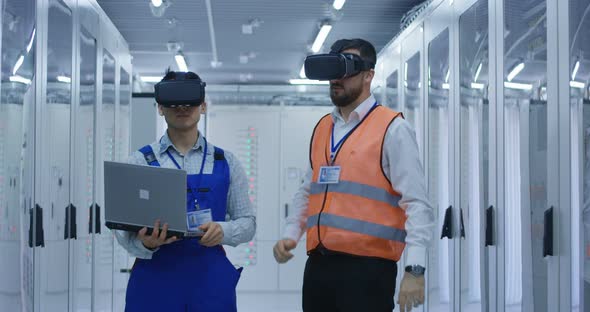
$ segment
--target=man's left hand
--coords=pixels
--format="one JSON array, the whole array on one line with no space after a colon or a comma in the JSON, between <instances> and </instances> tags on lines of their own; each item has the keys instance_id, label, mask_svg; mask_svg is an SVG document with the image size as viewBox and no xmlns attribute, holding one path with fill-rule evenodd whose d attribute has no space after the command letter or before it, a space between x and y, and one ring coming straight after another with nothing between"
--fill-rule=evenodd
<instances>
[{"instance_id":1,"label":"man's left hand","mask_svg":"<svg viewBox=\"0 0 590 312\"><path fill-rule=\"evenodd\" d=\"M401 312L408 312L412 310L412 307L417 307L423 304L425 299L425 280L424 275L417 277L405 271L400 287L398 304Z\"/></svg>"},{"instance_id":2,"label":"man's left hand","mask_svg":"<svg viewBox=\"0 0 590 312\"><path fill-rule=\"evenodd\" d=\"M223 240L224 234L222 227L218 223L210 222L203 225L199 226L199 229L205 232L205 233L201 238L199 243L204 246L208 247L212 247L221 244L222 240Z\"/></svg>"}]
</instances>

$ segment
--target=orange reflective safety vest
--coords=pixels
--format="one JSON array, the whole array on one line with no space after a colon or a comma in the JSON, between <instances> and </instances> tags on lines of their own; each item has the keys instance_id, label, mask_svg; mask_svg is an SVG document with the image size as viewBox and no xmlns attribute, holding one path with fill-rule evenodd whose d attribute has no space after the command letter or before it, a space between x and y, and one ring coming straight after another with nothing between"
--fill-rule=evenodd
<instances>
[{"instance_id":1,"label":"orange reflective safety vest","mask_svg":"<svg viewBox=\"0 0 590 312\"><path fill-rule=\"evenodd\" d=\"M332 251L361 256L382 258L399 261L405 246L406 233L405 229L406 213L399 206L400 194L394 190L384 172L381 163L384 138L390 124L401 114L383 106L375 106L345 140L336 154L332 164L330 160L332 128L334 123L331 115L324 116L318 123L314 131L311 144L310 156L313 172L307 218L307 250L309 253L320 246ZM320 184L318 180L322 166L340 166L339 182L331 184Z\"/></svg>"}]
</instances>

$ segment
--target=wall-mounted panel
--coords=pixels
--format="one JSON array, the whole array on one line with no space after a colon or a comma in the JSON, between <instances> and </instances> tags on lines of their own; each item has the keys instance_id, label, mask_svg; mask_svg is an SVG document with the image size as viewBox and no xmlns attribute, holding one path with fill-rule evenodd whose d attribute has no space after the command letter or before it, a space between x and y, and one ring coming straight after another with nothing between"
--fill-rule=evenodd
<instances>
[{"instance_id":1,"label":"wall-mounted panel","mask_svg":"<svg viewBox=\"0 0 590 312\"><path fill-rule=\"evenodd\" d=\"M228 256L234 265L245 267L238 287L239 290L273 290L277 288L277 265L272 255L272 247L279 236L279 186L276 181L279 170L279 152L280 114L278 110L266 107L229 107L212 107L208 115L208 138L210 142L234 154L240 162L246 173L249 189L248 193L257 218L257 231L253 240L234 248L228 248Z\"/></svg>"}]
</instances>

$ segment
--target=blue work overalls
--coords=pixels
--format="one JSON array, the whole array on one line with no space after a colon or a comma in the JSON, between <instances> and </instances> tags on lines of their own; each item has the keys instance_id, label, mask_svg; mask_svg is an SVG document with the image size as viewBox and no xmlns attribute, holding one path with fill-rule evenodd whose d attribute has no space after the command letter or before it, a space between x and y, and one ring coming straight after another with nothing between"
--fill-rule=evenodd
<instances>
[{"instance_id":1,"label":"blue work overalls","mask_svg":"<svg viewBox=\"0 0 590 312\"><path fill-rule=\"evenodd\" d=\"M126 294L126 312L142 311L208 311L231 312L236 311L236 287L242 269L236 270L226 256L222 246L206 247L199 244L198 239L185 238L170 244L162 246L153 254L152 259L137 259L131 273ZM187 175L187 213L196 209L195 198L201 208L205 207L212 210L212 218L214 222L225 221L227 197L230 179L228 162L224 159L224 151L216 147L214 154L215 160L212 174L203 175L203 169L207 151L205 142L204 158L199 174ZM152 148L148 145L140 149L149 165L160 166L154 155ZM178 165L172 156L173 161Z\"/></svg>"}]
</instances>

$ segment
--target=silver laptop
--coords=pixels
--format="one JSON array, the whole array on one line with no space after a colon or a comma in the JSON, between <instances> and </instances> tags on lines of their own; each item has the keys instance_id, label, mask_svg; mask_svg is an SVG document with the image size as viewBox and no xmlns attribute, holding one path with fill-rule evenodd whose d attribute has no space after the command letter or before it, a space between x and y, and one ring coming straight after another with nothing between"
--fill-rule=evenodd
<instances>
[{"instance_id":1,"label":"silver laptop","mask_svg":"<svg viewBox=\"0 0 590 312\"><path fill-rule=\"evenodd\" d=\"M106 226L111 229L131 231L136 232L144 227L148 227L148 233L152 232L155 221L159 219L162 227L167 222L169 226L167 237L175 236L180 237L193 236L197 233L187 231L186 210L186 182L187 178L186 171L182 170L104 161L105 216Z\"/></svg>"}]
</instances>

